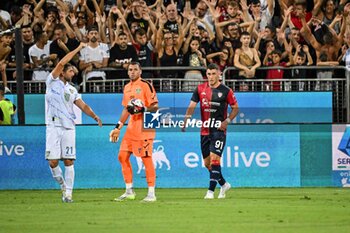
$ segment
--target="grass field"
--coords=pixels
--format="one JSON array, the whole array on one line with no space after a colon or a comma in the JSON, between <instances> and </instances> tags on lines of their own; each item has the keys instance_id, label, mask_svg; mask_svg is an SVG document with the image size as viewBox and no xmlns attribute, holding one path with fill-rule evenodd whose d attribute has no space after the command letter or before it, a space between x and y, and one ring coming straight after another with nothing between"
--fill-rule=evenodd
<instances>
[{"instance_id":1,"label":"grass field","mask_svg":"<svg viewBox=\"0 0 350 233\"><path fill-rule=\"evenodd\" d=\"M193 232L197 233L214 232L240 232L244 233L257 232L271 232L346 233L350 233L350 189L326 188L238 188L229 192L226 199L202 200L206 190L202 189L157 189L157 203L143 203L139 201L146 195L146 189L136 189L137 197L136 201L113 202L112 199L123 192L123 190L100 189L90 190L76 190L74 194L74 204L60 203L60 194L57 190L21 191L0 191L0 232L9 233L73 232L92 233L108 232L129 233L138 232L142 233L153 232Z\"/></svg>"}]
</instances>

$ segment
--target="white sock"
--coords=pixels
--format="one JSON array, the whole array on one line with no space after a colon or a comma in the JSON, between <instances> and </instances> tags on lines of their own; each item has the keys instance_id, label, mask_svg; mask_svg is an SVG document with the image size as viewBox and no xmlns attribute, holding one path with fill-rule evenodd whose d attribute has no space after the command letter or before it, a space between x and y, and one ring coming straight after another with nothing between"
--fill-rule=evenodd
<instances>
[{"instance_id":1,"label":"white sock","mask_svg":"<svg viewBox=\"0 0 350 233\"><path fill-rule=\"evenodd\" d=\"M72 196L72 192L74 184L75 171L74 170L74 165L70 165L72 166L65 166L65 172L66 188L66 195L68 196Z\"/></svg>"},{"instance_id":2,"label":"white sock","mask_svg":"<svg viewBox=\"0 0 350 233\"><path fill-rule=\"evenodd\" d=\"M52 168L50 167L51 172L53 177L60 185L62 190L64 189L66 185L65 181L63 177L62 171L59 165L54 168Z\"/></svg>"},{"instance_id":3,"label":"white sock","mask_svg":"<svg viewBox=\"0 0 350 233\"><path fill-rule=\"evenodd\" d=\"M133 191L132 192L133 184L131 183L126 183L126 192L131 194Z\"/></svg>"},{"instance_id":4,"label":"white sock","mask_svg":"<svg viewBox=\"0 0 350 233\"><path fill-rule=\"evenodd\" d=\"M153 195L155 195L155 187L154 186L150 186L149 188L148 186L148 194Z\"/></svg>"}]
</instances>

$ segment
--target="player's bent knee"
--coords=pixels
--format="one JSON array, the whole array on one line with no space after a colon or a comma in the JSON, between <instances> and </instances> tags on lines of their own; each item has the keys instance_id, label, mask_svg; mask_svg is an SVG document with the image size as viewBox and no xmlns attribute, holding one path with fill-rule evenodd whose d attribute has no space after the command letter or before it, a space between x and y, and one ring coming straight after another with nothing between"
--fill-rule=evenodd
<instances>
[{"instance_id":1,"label":"player's bent knee","mask_svg":"<svg viewBox=\"0 0 350 233\"><path fill-rule=\"evenodd\" d=\"M71 160L68 159L64 160L64 165L66 166L70 166L74 164L74 160Z\"/></svg>"},{"instance_id":2,"label":"player's bent knee","mask_svg":"<svg viewBox=\"0 0 350 233\"><path fill-rule=\"evenodd\" d=\"M220 165L220 160L216 159L211 159L211 165L218 166Z\"/></svg>"},{"instance_id":3,"label":"player's bent knee","mask_svg":"<svg viewBox=\"0 0 350 233\"><path fill-rule=\"evenodd\" d=\"M49 166L52 168L54 168L58 166L59 162L58 160L49 160Z\"/></svg>"}]
</instances>

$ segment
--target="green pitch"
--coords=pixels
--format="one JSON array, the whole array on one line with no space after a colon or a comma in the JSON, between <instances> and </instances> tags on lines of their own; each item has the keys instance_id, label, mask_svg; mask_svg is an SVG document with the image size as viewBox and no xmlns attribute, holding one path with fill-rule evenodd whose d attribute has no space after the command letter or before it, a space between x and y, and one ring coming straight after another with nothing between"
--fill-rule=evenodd
<instances>
[{"instance_id":1,"label":"green pitch","mask_svg":"<svg viewBox=\"0 0 350 233\"><path fill-rule=\"evenodd\" d=\"M113 202L112 199L123 192L123 190L100 189L94 190L75 190L74 195L74 204L61 203L60 194L57 190L31 191L0 191L0 233L35 233L64 232L73 233L77 232L88 233L115 232L124 233L189 232L199 233L212 232L237 232L248 233L273 232L342 233L350 233L350 189L324 188L266 188L252 189L237 188L229 191L225 200L203 200L206 189L157 189L157 203L141 203L140 201L146 194L146 189L136 189L137 196L135 201Z\"/></svg>"}]
</instances>

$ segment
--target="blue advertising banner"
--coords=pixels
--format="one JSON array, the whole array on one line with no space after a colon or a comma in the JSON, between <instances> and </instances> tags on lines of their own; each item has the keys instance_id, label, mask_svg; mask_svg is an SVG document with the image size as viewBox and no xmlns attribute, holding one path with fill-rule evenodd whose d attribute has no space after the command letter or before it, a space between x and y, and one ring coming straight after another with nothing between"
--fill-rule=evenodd
<instances>
[{"instance_id":1,"label":"blue advertising banner","mask_svg":"<svg viewBox=\"0 0 350 233\"><path fill-rule=\"evenodd\" d=\"M333 183L335 186L346 187L350 187L350 125L343 124L339 125L332 125L332 173Z\"/></svg>"},{"instance_id":2,"label":"blue advertising banner","mask_svg":"<svg viewBox=\"0 0 350 233\"><path fill-rule=\"evenodd\" d=\"M226 145L222 159L223 174L227 180L237 187L300 187L300 148L299 125L230 125L228 131ZM45 127L39 126L13 127L0 127L0 189L49 189L58 187L51 175L45 156ZM156 167L157 177L157 187L207 187L209 174L203 165L200 149L200 137L198 129L183 133L176 129L159 129L153 147L153 159ZM79 126L77 130L77 160L75 164L76 173L75 188L103 188L124 187L120 166L117 158L120 142L116 144L110 143L108 137L111 127ZM133 165L135 187L146 187L145 173L141 161L132 156L131 160Z\"/></svg>"},{"instance_id":3,"label":"blue advertising banner","mask_svg":"<svg viewBox=\"0 0 350 233\"><path fill-rule=\"evenodd\" d=\"M236 123L278 123L332 123L332 92L248 92L242 93L235 93L241 111L233 122ZM115 124L119 118L122 108L121 104L122 100L122 94L82 94L83 100L90 105L99 116L105 124ZM192 95L191 93L158 93L159 104L162 113L166 113L174 115L184 115ZM44 95L34 94L27 94L25 97L25 102L26 124L45 124L45 112ZM95 124L94 120L83 114L82 119L82 124ZM16 95L7 95L7 97L16 102ZM197 119L200 113L197 110Z\"/></svg>"}]
</instances>

